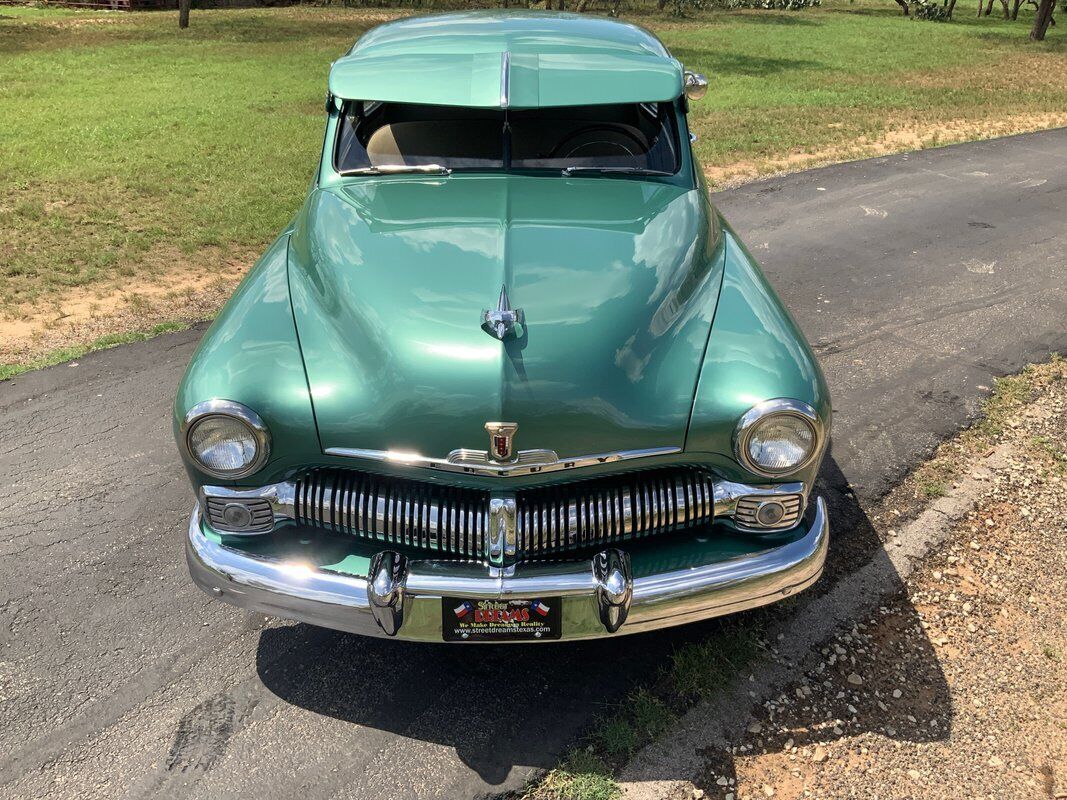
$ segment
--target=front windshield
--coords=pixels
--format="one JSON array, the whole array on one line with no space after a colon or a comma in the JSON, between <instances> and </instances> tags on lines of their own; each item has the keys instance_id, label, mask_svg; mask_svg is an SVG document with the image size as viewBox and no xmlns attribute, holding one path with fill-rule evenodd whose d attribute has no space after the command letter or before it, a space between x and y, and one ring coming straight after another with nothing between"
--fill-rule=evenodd
<instances>
[{"instance_id":1,"label":"front windshield","mask_svg":"<svg viewBox=\"0 0 1067 800\"><path fill-rule=\"evenodd\" d=\"M335 154L335 168L342 173L352 173L438 167L449 170L552 172L559 175L570 172L629 172L641 174L676 174L680 166L675 107L670 103L625 104L516 110L478 109L407 104L347 102L342 113Z\"/></svg>"}]
</instances>

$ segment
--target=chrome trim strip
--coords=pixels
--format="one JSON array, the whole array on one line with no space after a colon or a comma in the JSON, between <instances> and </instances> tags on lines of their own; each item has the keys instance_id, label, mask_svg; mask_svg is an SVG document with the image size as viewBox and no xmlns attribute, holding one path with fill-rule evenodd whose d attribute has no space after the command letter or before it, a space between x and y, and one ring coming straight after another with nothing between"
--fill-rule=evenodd
<instances>
[{"instance_id":1,"label":"chrome trim strip","mask_svg":"<svg viewBox=\"0 0 1067 800\"><path fill-rule=\"evenodd\" d=\"M450 452L446 459L448 463L461 465L482 466L488 464L504 464L508 466L522 466L531 465L544 466L555 463L560 460L555 451L544 449L521 450L517 452L514 459L502 462L493 459L488 451L460 448Z\"/></svg>"},{"instance_id":2,"label":"chrome trim strip","mask_svg":"<svg viewBox=\"0 0 1067 800\"><path fill-rule=\"evenodd\" d=\"M548 460L538 463L524 463L523 455L529 451L519 451L517 463L499 465L458 463L452 459L462 452L465 458L474 451L454 451L445 459L434 458L411 452L374 450L357 448L332 447L324 449L325 455L361 459L403 466L410 466L448 472L491 477L507 478L584 468L597 465L681 453L681 447L663 447L621 451ZM556 455L551 451L532 451L540 453Z\"/></svg>"},{"instance_id":3,"label":"chrome trim strip","mask_svg":"<svg viewBox=\"0 0 1067 800\"><path fill-rule=\"evenodd\" d=\"M513 559L516 553L516 501L514 496L501 496L495 495L490 497L489 504L488 537L487 556L490 562L497 566L502 566L507 558Z\"/></svg>"},{"instance_id":4,"label":"chrome trim strip","mask_svg":"<svg viewBox=\"0 0 1067 800\"><path fill-rule=\"evenodd\" d=\"M597 598L598 589L606 601L618 603L608 621L617 619L628 602L629 608L618 634L636 633L732 613L777 601L811 585L821 574L828 548L829 528L825 502L817 497L814 513L803 534L783 545L701 565L633 578L629 600L625 596L626 571L618 556L605 556L595 571L592 561L526 562L503 569L470 562L412 560L401 566L384 558L374 560L381 583L374 592L378 613L372 613L368 578L335 573L303 563L254 556L209 539L201 530L199 505L194 507L189 523L186 550L191 577L196 585L216 598L247 609L365 635L387 636L394 622L396 639L441 641L441 596L455 596L492 599L556 596L563 598L564 640L595 638L608 635ZM402 617L382 612L402 608Z\"/></svg>"},{"instance_id":5,"label":"chrome trim strip","mask_svg":"<svg viewBox=\"0 0 1067 800\"><path fill-rule=\"evenodd\" d=\"M500 106L503 110L509 108L510 82L510 52L505 50L502 54L501 73Z\"/></svg>"}]
</instances>

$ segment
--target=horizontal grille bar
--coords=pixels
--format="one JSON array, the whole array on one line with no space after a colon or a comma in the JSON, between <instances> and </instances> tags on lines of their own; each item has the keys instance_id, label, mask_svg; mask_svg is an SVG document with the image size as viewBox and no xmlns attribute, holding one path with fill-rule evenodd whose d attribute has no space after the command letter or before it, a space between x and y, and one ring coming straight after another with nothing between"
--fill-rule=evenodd
<instances>
[{"instance_id":1,"label":"horizontal grille bar","mask_svg":"<svg viewBox=\"0 0 1067 800\"><path fill-rule=\"evenodd\" d=\"M711 521L714 514L714 493L711 475L697 470L662 470L622 475L606 479L516 491L516 557L523 558L658 534ZM349 470L319 470L304 476L296 482L294 515L299 523L396 545L473 557L485 556L489 528L489 492L372 475Z\"/></svg>"}]
</instances>

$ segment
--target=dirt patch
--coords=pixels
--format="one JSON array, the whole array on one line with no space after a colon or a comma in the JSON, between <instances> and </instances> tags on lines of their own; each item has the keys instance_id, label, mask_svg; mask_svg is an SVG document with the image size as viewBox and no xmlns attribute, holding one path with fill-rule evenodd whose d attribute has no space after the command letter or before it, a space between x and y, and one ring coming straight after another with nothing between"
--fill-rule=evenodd
<instances>
[{"instance_id":1,"label":"dirt patch","mask_svg":"<svg viewBox=\"0 0 1067 800\"><path fill-rule=\"evenodd\" d=\"M1022 51L1017 46L1012 48L1009 58L953 68L903 73L894 80L902 86L911 86L927 89L956 89L962 86L974 87L991 92L1008 91L1020 94L1019 101L1026 102L1026 94L1034 94L1044 89L1059 91L1062 86L1062 72L1049 64L1050 58L1057 58L1048 52L1035 53Z\"/></svg>"},{"instance_id":2,"label":"dirt patch","mask_svg":"<svg viewBox=\"0 0 1067 800\"><path fill-rule=\"evenodd\" d=\"M11 185L0 196L0 277L4 290L0 302L0 364L27 364L46 353L73 345L87 344L104 335L141 331L165 322L192 322L214 315L253 262L263 246L231 241L221 235L217 244L204 229L183 232L165 197L153 189L128 187L116 179L104 179L83 192L61 184Z\"/></svg>"},{"instance_id":3,"label":"dirt patch","mask_svg":"<svg viewBox=\"0 0 1067 800\"><path fill-rule=\"evenodd\" d=\"M809 152L794 152L783 156L757 160L740 160L727 165L705 167L705 174L712 185L718 190L735 187L756 179L823 166L844 161L918 150L955 143L993 138L1059 127L1067 125L1067 112L1055 112L1018 114L994 119L979 119L965 118L935 122L916 121L895 129L888 130L878 137L861 136L848 143ZM841 127L840 123L830 123L828 127Z\"/></svg>"},{"instance_id":4,"label":"dirt patch","mask_svg":"<svg viewBox=\"0 0 1067 800\"><path fill-rule=\"evenodd\" d=\"M89 343L104 335L145 330L163 322L194 322L213 317L228 298L251 264L252 256L223 259L218 252L203 252L197 260L208 259L213 266L209 269L185 265L156 278L132 279L116 289L77 288L41 307L28 306L18 309L17 316L0 320L0 363L25 364L46 353L72 345Z\"/></svg>"}]
</instances>

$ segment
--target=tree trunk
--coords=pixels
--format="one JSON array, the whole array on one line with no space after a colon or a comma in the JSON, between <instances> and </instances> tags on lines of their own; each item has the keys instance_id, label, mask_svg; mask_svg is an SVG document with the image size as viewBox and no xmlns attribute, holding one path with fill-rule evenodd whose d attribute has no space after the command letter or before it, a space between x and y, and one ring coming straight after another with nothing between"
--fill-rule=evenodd
<instances>
[{"instance_id":1,"label":"tree trunk","mask_svg":"<svg viewBox=\"0 0 1067 800\"><path fill-rule=\"evenodd\" d=\"M659 11L663 11L665 9L667 2L667 0L657 0L657 7Z\"/></svg>"},{"instance_id":2,"label":"tree trunk","mask_svg":"<svg viewBox=\"0 0 1067 800\"><path fill-rule=\"evenodd\" d=\"M904 16L910 16L910 12L909 5L907 0L896 0L897 4L901 6L902 10Z\"/></svg>"},{"instance_id":3,"label":"tree trunk","mask_svg":"<svg viewBox=\"0 0 1067 800\"><path fill-rule=\"evenodd\" d=\"M185 29L189 27L189 20L191 0L179 0L179 29Z\"/></svg>"},{"instance_id":4,"label":"tree trunk","mask_svg":"<svg viewBox=\"0 0 1067 800\"><path fill-rule=\"evenodd\" d=\"M988 0L984 11L984 15L989 16L991 12L993 6L994 0Z\"/></svg>"},{"instance_id":5,"label":"tree trunk","mask_svg":"<svg viewBox=\"0 0 1067 800\"><path fill-rule=\"evenodd\" d=\"M956 0L949 0L947 7L947 17L951 20Z\"/></svg>"},{"instance_id":6,"label":"tree trunk","mask_svg":"<svg viewBox=\"0 0 1067 800\"><path fill-rule=\"evenodd\" d=\"M1034 24L1029 36L1030 40L1037 41L1043 41L1046 33L1052 19L1052 13L1054 5L1054 0L1040 0L1035 16Z\"/></svg>"},{"instance_id":7,"label":"tree trunk","mask_svg":"<svg viewBox=\"0 0 1067 800\"><path fill-rule=\"evenodd\" d=\"M1009 7L1008 0L1001 0L1003 8L1003 15L1005 20L1010 20L1010 11Z\"/></svg>"},{"instance_id":8,"label":"tree trunk","mask_svg":"<svg viewBox=\"0 0 1067 800\"><path fill-rule=\"evenodd\" d=\"M1013 21L1017 20L1018 14L1023 0L1013 0L1013 4L1012 9L1011 18Z\"/></svg>"}]
</instances>

